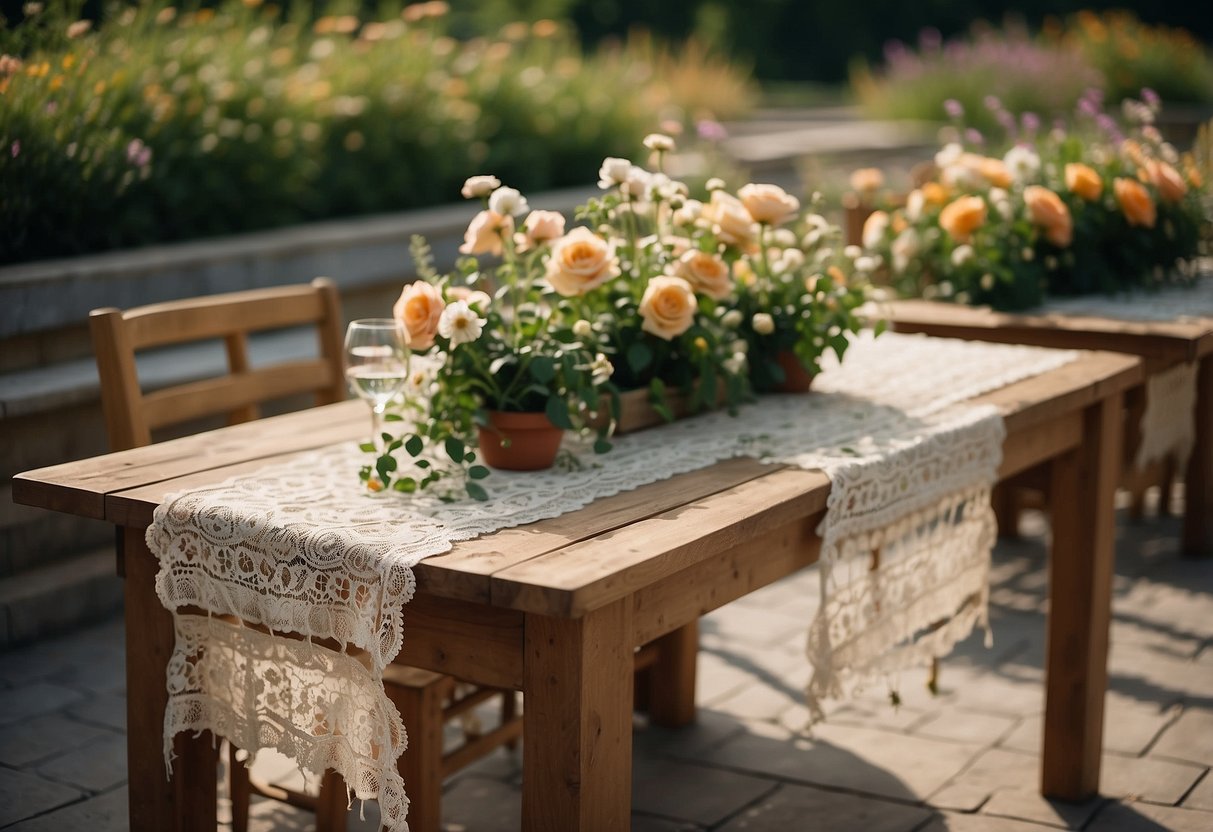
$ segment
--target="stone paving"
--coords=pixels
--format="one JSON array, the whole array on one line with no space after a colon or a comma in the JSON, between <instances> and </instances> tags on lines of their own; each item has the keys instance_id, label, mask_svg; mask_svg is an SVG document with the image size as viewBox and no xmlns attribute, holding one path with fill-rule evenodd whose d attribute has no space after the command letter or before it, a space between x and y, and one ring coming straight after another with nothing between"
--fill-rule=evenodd
<instances>
[{"instance_id":1,"label":"stone paving","mask_svg":"<svg viewBox=\"0 0 1213 832\"><path fill-rule=\"evenodd\" d=\"M1177 520L1120 521L1102 795L1079 805L1045 801L1036 792L1041 729L1046 527L1039 516L1026 517L1023 540L1001 543L996 551L992 610L995 646L988 650L974 636L943 664L938 696L927 693L922 676L907 673L900 681L901 706L894 709L884 688L830 707L828 720L807 733L801 693L808 675L801 648L817 590L812 569L715 612L702 621L697 725L673 732L636 723L632 829L648 832L821 829L879 832L1038 832L1050 828L1116 832L1132 830L1213 830L1213 563L1179 559ZM0 657L0 828L17 832L126 829L122 623L115 621ZM448 831L487 832L517 829L520 803L520 754L502 749L448 781L443 806ZM253 805L251 829L311 830L312 816L268 800ZM283 782L302 778L289 761L264 757L258 761L259 774ZM377 810L353 807L351 830L377 829Z\"/></svg>"}]
</instances>

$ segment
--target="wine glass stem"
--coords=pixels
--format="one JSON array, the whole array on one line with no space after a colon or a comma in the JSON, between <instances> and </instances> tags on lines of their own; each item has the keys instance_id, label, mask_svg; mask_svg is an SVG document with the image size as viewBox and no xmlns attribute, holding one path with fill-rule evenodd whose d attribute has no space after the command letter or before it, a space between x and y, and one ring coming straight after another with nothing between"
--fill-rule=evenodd
<instances>
[{"instance_id":1,"label":"wine glass stem","mask_svg":"<svg viewBox=\"0 0 1213 832\"><path fill-rule=\"evenodd\" d=\"M381 449L382 442L381 433L381 423L382 417L387 405L372 405L371 410L372 438L372 443L378 453Z\"/></svg>"}]
</instances>

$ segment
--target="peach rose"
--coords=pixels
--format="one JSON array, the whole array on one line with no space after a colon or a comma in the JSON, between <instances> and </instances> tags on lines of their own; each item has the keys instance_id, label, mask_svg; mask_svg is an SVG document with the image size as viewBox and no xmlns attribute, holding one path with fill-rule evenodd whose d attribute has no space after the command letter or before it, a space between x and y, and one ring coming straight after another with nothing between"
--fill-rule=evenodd
<instances>
[{"instance_id":1,"label":"peach rose","mask_svg":"<svg viewBox=\"0 0 1213 832\"><path fill-rule=\"evenodd\" d=\"M697 250L687 250L675 264L676 275L684 278L694 289L711 298L721 300L727 297L732 289L732 281L729 266L717 255Z\"/></svg>"},{"instance_id":2,"label":"peach rose","mask_svg":"<svg viewBox=\"0 0 1213 832\"><path fill-rule=\"evenodd\" d=\"M1187 186L1178 171L1165 161L1152 160L1147 163L1147 169L1150 181L1158 191L1160 199L1169 202L1180 202L1187 193Z\"/></svg>"},{"instance_id":3,"label":"peach rose","mask_svg":"<svg viewBox=\"0 0 1213 832\"><path fill-rule=\"evenodd\" d=\"M685 279L675 276L664 275L650 278L638 309L643 319L642 330L668 341L689 329L693 322L697 306L693 289Z\"/></svg>"},{"instance_id":4,"label":"peach rose","mask_svg":"<svg viewBox=\"0 0 1213 832\"><path fill-rule=\"evenodd\" d=\"M410 349L419 351L427 349L434 343L435 336L438 332L438 324L445 307L445 303L439 290L423 280L418 280L406 286L393 308L393 316L403 324Z\"/></svg>"},{"instance_id":5,"label":"peach rose","mask_svg":"<svg viewBox=\"0 0 1213 832\"><path fill-rule=\"evenodd\" d=\"M1156 208L1147 190L1137 181L1127 178L1117 178L1114 182L1114 194L1124 215L1131 226L1138 226L1148 228L1153 228L1157 220Z\"/></svg>"},{"instance_id":6,"label":"peach rose","mask_svg":"<svg viewBox=\"0 0 1213 832\"><path fill-rule=\"evenodd\" d=\"M1079 163L1068 163L1065 167L1064 174L1066 186L1072 193L1089 202L1099 199L1102 193L1102 181L1098 173L1089 166Z\"/></svg>"},{"instance_id":7,"label":"peach rose","mask_svg":"<svg viewBox=\"0 0 1213 832\"><path fill-rule=\"evenodd\" d=\"M993 186L1001 188L1009 188L1013 181L1012 176L1004 161L995 158L985 157L979 157L975 164L976 171Z\"/></svg>"},{"instance_id":8,"label":"peach rose","mask_svg":"<svg viewBox=\"0 0 1213 832\"><path fill-rule=\"evenodd\" d=\"M794 216L801 206L797 198L786 193L781 187L771 184L751 184L742 187L738 192L741 203L755 222L777 226L786 222Z\"/></svg>"},{"instance_id":9,"label":"peach rose","mask_svg":"<svg viewBox=\"0 0 1213 832\"><path fill-rule=\"evenodd\" d=\"M947 201L949 194L947 188L941 184L936 182L928 182L922 186L921 191L924 202L931 205L942 205Z\"/></svg>"},{"instance_id":10,"label":"peach rose","mask_svg":"<svg viewBox=\"0 0 1213 832\"><path fill-rule=\"evenodd\" d=\"M1024 189L1025 203L1032 222L1043 230L1045 238L1051 243L1059 247L1067 247L1073 240L1073 224L1069 209L1056 193L1042 186L1032 185Z\"/></svg>"},{"instance_id":11,"label":"peach rose","mask_svg":"<svg viewBox=\"0 0 1213 832\"><path fill-rule=\"evenodd\" d=\"M879 168L868 167L855 170L850 177L850 182L852 189L860 193L870 195L884 186L884 174Z\"/></svg>"},{"instance_id":12,"label":"peach rose","mask_svg":"<svg viewBox=\"0 0 1213 832\"><path fill-rule=\"evenodd\" d=\"M987 215L987 207L983 199L978 196L961 196L944 207L940 214L939 220L941 227L955 239L961 242L967 242L975 231L985 223Z\"/></svg>"},{"instance_id":13,"label":"peach rose","mask_svg":"<svg viewBox=\"0 0 1213 832\"><path fill-rule=\"evenodd\" d=\"M555 291L566 297L584 294L620 274L619 268L613 245L592 233L588 228L578 227L554 243L547 266L546 279Z\"/></svg>"},{"instance_id":14,"label":"peach rose","mask_svg":"<svg viewBox=\"0 0 1213 832\"><path fill-rule=\"evenodd\" d=\"M482 210L472 220L465 233L464 243L458 248L461 253L470 255L483 254L501 255L504 251L503 238L513 233L513 218L488 210Z\"/></svg>"},{"instance_id":15,"label":"peach rose","mask_svg":"<svg viewBox=\"0 0 1213 832\"><path fill-rule=\"evenodd\" d=\"M565 217L558 212L545 210L535 210L528 215L523 225L524 238L529 248L541 243L557 239L565 233Z\"/></svg>"},{"instance_id":16,"label":"peach rose","mask_svg":"<svg viewBox=\"0 0 1213 832\"><path fill-rule=\"evenodd\" d=\"M758 230L753 218L738 199L721 190L712 191L711 201L703 210L703 216L711 221L714 231L719 239L726 244L734 244L746 248L752 247L757 240Z\"/></svg>"}]
</instances>

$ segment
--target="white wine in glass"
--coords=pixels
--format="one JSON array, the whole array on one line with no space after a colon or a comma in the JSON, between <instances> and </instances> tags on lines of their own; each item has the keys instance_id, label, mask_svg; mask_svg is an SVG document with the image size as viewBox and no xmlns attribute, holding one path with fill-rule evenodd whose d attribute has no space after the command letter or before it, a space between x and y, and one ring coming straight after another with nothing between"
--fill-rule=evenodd
<instances>
[{"instance_id":1,"label":"white wine in glass","mask_svg":"<svg viewBox=\"0 0 1213 832\"><path fill-rule=\"evenodd\" d=\"M352 391L371 405L372 415L372 443L378 448L381 443L381 420L387 405L402 389L409 372L407 337L402 324L394 319L361 319L350 322L345 336L346 379Z\"/></svg>"}]
</instances>

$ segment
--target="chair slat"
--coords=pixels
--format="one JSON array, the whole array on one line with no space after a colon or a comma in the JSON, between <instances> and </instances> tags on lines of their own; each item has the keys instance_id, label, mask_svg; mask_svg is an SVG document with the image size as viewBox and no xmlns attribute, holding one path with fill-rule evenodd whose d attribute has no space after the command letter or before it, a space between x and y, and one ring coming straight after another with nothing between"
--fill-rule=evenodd
<instances>
[{"instance_id":1,"label":"chair slat","mask_svg":"<svg viewBox=\"0 0 1213 832\"><path fill-rule=\"evenodd\" d=\"M237 374L198 381L151 393L143 398L144 417L152 429L210 415L229 414L256 403L314 391L328 387L334 374L333 368L321 358L289 362Z\"/></svg>"},{"instance_id":2,"label":"chair slat","mask_svg":"<svg viewBox=\"0 0 1213 832\"><path fill-rule=\"evenodd\" d=\"M326 318L326 307L318 292L312 287L284 287L226 294L185 301L176 301L151 305L128 311L124 315L133 348L137 349L225 337L233 333L266 330L316 323Z\"/></svg>"}]
</instances>

